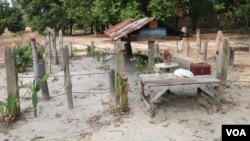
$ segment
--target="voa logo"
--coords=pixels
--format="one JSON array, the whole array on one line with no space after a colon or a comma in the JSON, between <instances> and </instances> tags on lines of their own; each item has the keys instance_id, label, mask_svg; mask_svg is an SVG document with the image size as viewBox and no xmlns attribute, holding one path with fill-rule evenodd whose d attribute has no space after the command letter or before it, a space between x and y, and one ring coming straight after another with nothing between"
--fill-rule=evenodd
<instances>
[{"instance_id":1,"label":"voa logo","mask_svg":"<svg viewBox=\"0 0 250 141\"><path fill-rule=\"evenodd\" d=\"M226 132L228 136L232 136L230 135L235 136L246 136L246 133L244 129L239 129L241 130L237 129L226 129Z\"/></svg>"}]
</instances>

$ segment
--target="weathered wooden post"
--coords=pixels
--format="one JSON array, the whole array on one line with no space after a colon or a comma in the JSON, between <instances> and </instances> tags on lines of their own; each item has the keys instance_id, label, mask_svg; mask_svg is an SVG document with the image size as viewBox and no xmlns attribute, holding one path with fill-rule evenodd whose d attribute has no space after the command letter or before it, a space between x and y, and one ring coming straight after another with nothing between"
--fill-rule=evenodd
<instances>
[{"instance_id":1,"label":"weathered wooden post","mask_svg":"<svg viewBox=\"0 0 250 141\"><path fill-rule=\"evenodd\" d=\"M201 51L201 44L200 33L200 29L197 28L196 31L196 42L198 49L199 54Z\"/></svg>"},{"instance_id":2,"label":"weathered wooden post","mask_svg":"<svg viewBox=\"0 0 250 141\"><path fill-rule=\"evenodd\" d=\"M51 45L50 36L46 36L45 52L45 60L47 71L50 75L51 72Z\"/></svg>"},{"instance_id":3,"label":"weathered wooden post","mask_svg":"<svg viewBox=\"0 0 250 141\"><path fill-rule=\"evenodd\" d=\"M62 32L63 31L59 30L59 50L60 54L62 54L63 42L63 37ZM61 69L63 69L64 68L63 63L63 58L60 59L61 65Z\"/></svg>"},{"instance_id":4,"label":"weathered wooden post","mask_svg":"<svg viewBox=\"0 0 250 141\"><path fill-rule=\"evenodd\" d=\"M117 107L120 103L119 100L120 102L120 96L118 94L119 92L117 91L119 91L117 79L118 74L120 74L124 73L124 66L125 62L123 50L123 43L119 40L121 39L119 39L115 41L115 46L116 44L115 50L116 48L115 53L116 51L115 60L115 94L116 92L115 97L115 103Z\"/></svg>"},{"instance_id":5,"label":"weathered wooden post","mask_svg":"<svg viewBox=\"0 0 250 141\"><path fill-rule=\"evenodd\" d=\"M177 57L178 51L178 40L176 40L176 47L175 52Z\"/></svg>"},{"instance_id":6,"label":"weathered wooden post","mask_svg":"<svg viewBox=\"0 0 250 141\"><path fill-rule=\"evenodd\" d=\"M248 52L250 53L250 43L248 43L248 49L249 51Z\"/></svg>"},{"instance_id":7,"label":"weathered wooden post","mask_svg":"<svg viewBox=\"0 0 250 141\"><path fill-rule=\"evenodd\" d=\"M234 48L230 47L229 48L229 61L228 65L232 66L233 68L234 62L235 51Z\"/></svg>"},{"instance_id":8,"label":"weathered wooden post","mask_svg":"<svg viewBox=\"0 0 250 141\"><path fill-rule=\"evenodd\" d=\"M186 50L186 56L188 56L190 47L190 43L188 42L186 42L186 48L185 46Z\"/></svg>"},{"instance_id":9,"label":"weathered wooden post","mask_svg":"<svg viewBox=\"0 0 250 141\"><path fill-rule=\"evenodd\" d=\"M159 43L160 42L156 41L154 43L154 53L155 55L159 55L160 54L159 51Z\"/></svg>"},{"instance_id":10,"label":"weathered wooden post","mask_svg":"<svg viewBox=\"0 0 250 141\"><path fill-rule=\"evenodd\" d=\"M13 94L14 97L19 100L19 94L18 81L18 77L16 63L16 56L15 49L12 47L5 47L5 67L6 71L7 85L7 93L9 94ZM18 113L20 113L20 105L17 110Z\"/></svg>"},{"instance_id":11,"label":"weathered wooden post","mask_svg":"<svg viewBox=\"0 0 250 141\"><path fill-rule=\"evenodd\" d=\"M37 49L36 42L35 38L31 38L30 40L31 42L32 52L33 64L34 78L37 79L39 78L38 73L39 69L38 62L39 61L38 58Z\"/></svg>"},{"instance_id":12,"label":"weathered wooden post","mask_svg":"<svg viewBox=\"0 0 250 141\"><path fill-rule=\"evenodd\" d=\"M114 72L113 68L111 68L109 74L109 82L110 92L111 96L113 96L114 98L115 94L115 70Z\"/></svg>"},{"instance_id":13,"label":"weathered wooden post","mask_svg":"<svg viewBox=\"0 0 250 141\"><path fill-rule=\"evenodd\" d=\"M72 53L73 43L74 42L70 41L69 46L69 57L72 58Z\"/></svg>"},{"instance_id":14,"label":"weathered wooden post","mask_svg":"<svg viewBox=\"0 0 250 141\"><path fill-rule=\"evenodd\" d=\"M221 84L222 86L226 86L227 81L227 77L228 63L229 47L229 39L227 38L225 38L221 40L221 47L219 51L219 55L217 61L217 78L221 80Z\"/></svg>"},{"instance_id":15,"label":"weathered wooden post","mask_svg":"<svg viewBox=\"0 0 250 141\"><path fill-rule=\"evenodd\" d=\"M223 38L223 34L222 31L218 31L217 33L216 40L216 53L218 54L220 50L222 38Z\"/></svg>"},{"instance_id":16,"label":"weathered wooden post","mask_svg":"<svg viewBox=\"0 0 250 141\"><path fill-rule=\"evenodd\" d=\"M69 63L68 48L66 45L64 48L63 46L63 52L62 57L63 55L64 69L64 83L65 91L67 98L68 108L71 109L73 108L73 104L72 89L72 85L70 75Z\"/></svg>"},{"instance_id":17,"label":"weathered wooden post","mask_svg":"<svg viewBox=\"0 0 250 141\"><path fill-rule=\"evenodd\" d=\"M207 63L207 50L208 42L206 41L205 40L204 45L203 58L204 63Z\"/></svg>"},{"instance_id":18,"label":"weathered wooden post","mask_svg":"<svg viewBox=\"0 0 250 141\"><path fill-rule=\"evenodd\" d=\"M149 71L152 71L152 67L154 64L153 65L154 61L153 63L154 53L154 42L156 41L148 41L148 65Z\"/></svg>"},{"instance_id":19,"label":"weathered wooden post","mask_svg":"<svg viewBox=\"0 0 250 141\"><path fill-rule=\"evenodd\" d=\"M49 100L49 91L47 83L47 79L46 81L42 82L41 88L42 96L43 99ZM40 79L46 74L45 64L43 63L39 63L39 70L38 75Z\"/></svg>"},{"instance_id":20,"label":"weathered wooden post","mask_svg":"<svg viewBox=\"0 0 250 141\"><path fill-rule=\"evenodd\" d=\"M95 54L94 53L95 46L94 45L94 41L91 41L91 57L94 57Z\"/></svg>"},{"instance_id":21,"label":"weathered wooden post","mask_svg":"<svg viewBox=\"0 0 250 141\"><path fill-rule=\"evenodd\" d=\"M51 45L53 56L53 63L56 65L60 64L59 63L57 50L56 43L56 37L54 32L52 32L51 35Z\"/></svg>"}]
</instances>

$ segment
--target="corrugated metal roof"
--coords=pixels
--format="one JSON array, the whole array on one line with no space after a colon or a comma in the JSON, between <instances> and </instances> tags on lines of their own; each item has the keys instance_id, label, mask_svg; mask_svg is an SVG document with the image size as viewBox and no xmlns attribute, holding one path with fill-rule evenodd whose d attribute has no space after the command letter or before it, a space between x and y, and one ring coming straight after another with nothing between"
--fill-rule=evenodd
<instances>
[{"instance_id":1,"label":"corrugated metal roof","mask_svg":"<svg viewBox=\"0 0 250 141\"><path fill-rule=\"evenodd\" d=\"M104 31L104 34L109 36L114 40L116 40L122 37L127 35L132 32L139 29L143 26L152 21L156 18L153 17L149 17L151 18L134 19L128 19L123 21L108 29Z\"/></svg>"}]
</instances>

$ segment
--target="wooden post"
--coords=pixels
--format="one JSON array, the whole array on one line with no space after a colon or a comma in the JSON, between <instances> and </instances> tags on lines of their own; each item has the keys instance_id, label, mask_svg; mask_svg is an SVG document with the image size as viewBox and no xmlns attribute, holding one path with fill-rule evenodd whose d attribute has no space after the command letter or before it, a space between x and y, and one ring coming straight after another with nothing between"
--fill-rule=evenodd
<instances>
[{"instance_id":1,"label":"wooden post","mask_svg":"<svg viewBox=\"0 0 250 141\"><path fill-rule=\"evenodd\" d=\"M190 47L190 43L186 42L186 56L188 56Z\"/></svg>"},{"instance_id":2,"label":"wooden post","mask_svg":"<svg viewBox=\"0 0 250 141\"><path fill-rule=\"evenodd\" d=\"M59 30L59 50L60 54L62 54L63 42L63 37L62 32L63 31ZM63 58L60 59L61 63L61 69L63 69L64 68L63 63Z\"/></svg>"},{"instance_id":3,"label":"wooden post","mask_svg":"<svg viewBox=\"0 0 250 141\"><path fill-rule=\"evenodd\" d=\"M109 74L109 84L111 96L113 96L114 98L115 94L115 72L111 67Z\"/></svg>"},{"instance_id":4,"label":"wooden post","mask_svg":"<svg viewBox=\"0 0 250 141\"><path fill-rule=\"evenodd\" d=\"M115 105L117 106L121 103L119 102L120 100L120 96L118 95L118 91L119 89L117 83L117 75L123 73L124 73L124 63L125 65L124 53L122 52L123 46L122 42L120 40L116 40L115 43L116 47L115 50L116 48L115 64L115 94L116 92L115 97Z\"/></svg>"},{"instance_id":5,"label":"wooden post","mask_svg":"<svg viewBox=\"0 0 250 141\"><path fill-rule=\"evenodd\" d=\"M18 81L18 77L16 63L16 57L15 48L11 47L5 47L5 64L7 83L7 93L9 94L13 94L15 98L19 100L19 94ZM18 114L20 111L20 107L18 107Z\"/></svg>"},{"instance_id":6,"label":"wooden post","mask_svg":"<svg viewBox=\"0 0 250 141\"><path fill-rule=\"evenodd\" d=\"M73 45L72 41L70 41L69 46L69 57L72 58L72 51Z\"/></svg>"},{"instance_id":7,"label":"wooden post","mask_svg":"<svg viewBox=\"0 0 250 141\"><path fill-rule=\"evenodd\" d=\"M216 53L218 54L220 50L222 40L223 36L223 35L222 31L218 31L217 33L216 40Z\"/></svg>"},{"instance_id":8,"label":"wooden post","mask_svg":"<svg viewBox=\"0 0 250 141\"><path fill-rule=\"evenodd\" d=\"M200 29L196 29L196 43L198 48L198 52L201 53L201 44L200 33Z\"/></svg>"},{"instance_id":9,"label":"wooden post","mask_svg":"<svg viewBox=\"0 0 250 141\"><path fill-rule=\"evenodd\" d=\"M228 38L224 38L223 40L222 38L222 42L221 46L222 45L219 52L220 52L218 57L217 64L218 64L217 67L217 78L221 80L221 85L226 86L227 77L228 63L229 46L229 40Z\"/></svg>"},{"instance_id":10,"label":"wooden post","mask_svg":"<svg viewBox=\"0 0 250 141\"><path fill-rule=\"evenodd\" d=\"M43 81L45 82L42 82L41 90L42 94L42 98L48 100L49 100L49 91L47 83L47 81ZM45 64L43 63L39 63L39 70L38 75L40 79L46 74Z\"/></svg>"},{"instance_id":11,"label":"wooden post","mask_svg":"<svg viewBox=\"0 0 250 141\"><path fill-rule=\"evenodd\" d=\"M206 41L205 40L204 45L203 58L204 63L207 63L207 50L208 42Z\"/></svg>"},{"instance_id":12,"label":"wooden post","mask_svg":"<svg viewBox=\"0 0 250 141\"><path fill-rule=\"evenodd\" d=\"M148 67L150 71L152 71L152 67L154 64L152 63L155 63L151 61L153 61L151 57L154 57L154 42L156 41L148 41Z\"/></svg>"},{"instance_id":13,"label":"wooden post","mask_svg":"<svg viewBox=\"0 0 250 141\"><path fill-rule=\"evenodd\" d=\"M71 109L73 108L73 104L72 89L72 85L70 75L69 63L68 48L66 45L64 48L63 46L63 52L62 56L63 54L64 70L64 83L65 91L67 98L68 108Z\"/></svg>"},{"instance_id":14,"label":"wooden post","mask_svg":"<svg viewBox=\"0 0 250 141\"><path fill-rule=\"evenodd\" d=\"M37 79L39 78L38 75L39 68L38 63L38 56L37 51L36 42L35 38L31 38L30 40L31 42L32 52L33 64L34 78Z\"/></svg>"},{"instance_id":15,"label":"wooden post","mask_svg":"<svg viewBox=\"0 0 250 141\"><path fill-rule=\"evenodd\" d=\"M229 63L228 64L232 66L234 65L234 61L235 51L231 46L229 49Z\"/></svg>"},{"instance_id":16,"label":"wooden post","mask_svg":"<svg viewBox=\"0 0 250 141\"><path fill-rule=\"evenodd\" d=\"M54 31L51 35L51 45L53 56L53 63L56 65L60 64L59 63L57 50L56 43L56 37Z\"/></svg>"},{"instance_id":17,"label":"wooden post","mask_svg":"<svg viewBox=\"0 0 250 141\"><path fill-rule=\"evenodd\" d=\"M248 44L249 52L250 54L250 41Z\"/></svg>"},{"instance_id":18,"label":"wooden post","mask_svg":"<svg viewBox=\"0 0 250 141\"><path fill-rule=\"evenodd\" d=\"M50 36L46 36L45 52L45 59L46 67L44 68L47 68L47 71L50 75L51 71L51 45Z\"/></svg>"},{"instance_id":19,"label":"wooden post","mask_svg":"<svg viewBox=\"0 0 250 141\"><path fill-rule=\"evenodd\" d=\"M154 54L157 55L159 54L159 43L160 42L156 41L154 43Z\"/></svg>"},{"instance_id":20,"label":"wooden post","mask_svg":"<svg viewBox=\"0 0 250 141\"><path fill-rule=\"evenodd\" d=\"M94 57L95 54L94 53L95 46L94 45L94 41L91 41L91 57Z\"/></svg>"},{"instance_id":21,"label":"wooden post","mask_svg":"<svg viewBox=\"0 0 250 141\"><path fill-rule=\"evenodd\" d=\"M178 40L176 40L176 47L175 52L176 50L176 57L178 53Z\"/></svg>"}]
</instances>

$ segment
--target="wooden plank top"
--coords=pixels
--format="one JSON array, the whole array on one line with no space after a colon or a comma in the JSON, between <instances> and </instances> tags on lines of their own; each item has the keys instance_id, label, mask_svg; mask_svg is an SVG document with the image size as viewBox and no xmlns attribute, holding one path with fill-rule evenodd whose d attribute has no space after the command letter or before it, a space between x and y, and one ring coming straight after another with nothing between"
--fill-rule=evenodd
<instances>
[{"instance_id":1,"label":"wooden plank top","mask_svg":"<svg viewBox=\"0 0 250 141\"><path fill-rule=\"evenodd\" d=\"M169 86L178 85L195 84L201 84L214 83L218 85L219 85L220 81L219 79L215 78L210 75L197 75L193 77L180 77L176 76L171 73L163 73L161 74L145 74L139 75L139 76L141 80L145 85L152 86Z\"/></svg>"}]
</instances>

